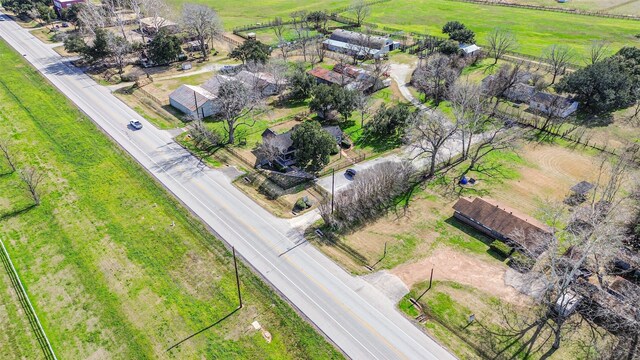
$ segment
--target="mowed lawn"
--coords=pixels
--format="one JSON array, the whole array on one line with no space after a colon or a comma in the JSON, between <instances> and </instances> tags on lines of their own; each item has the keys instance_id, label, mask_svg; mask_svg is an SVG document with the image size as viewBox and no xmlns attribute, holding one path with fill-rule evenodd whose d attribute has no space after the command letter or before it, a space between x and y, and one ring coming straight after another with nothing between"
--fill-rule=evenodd
<instances>
[{"instance_id":1,"label":"mowed lawn","mask_svg":"<svg viewBox=\"0 0 640 360\"><path fill-rule=\"evenodd\" d=\"M237 299L232 258L224 246L184 209L139 166L104 135L85 117L2 41L0 48L0 137L10 139L20 166L34 166L44 174L41 190L42 205L11 216L6 216L29 205L28 194L18 188L17 174L8 174L7 164L0 165L0 232L59 359L121 359L176 358L264 359L339 358L340 354L305 322L268 287L244 266L239 270L245 307L215 326L168 352L168 347L224 317L237 307ZM39 358L43 355L35 345L29 324L21 320L21 309L15 302L6 275L0 276L0 358ZM257 320L272 337L271 343L250 325ZM24 350L12 352L16 345Z\"/></svg>"},{"instance_id":2,"label":"mowed lawn","mask_svg":"<svg viewBox=\"0 0 640 360\"><path fill-rule=\"evenodd\" d=\"M372 6L372 14L368 21L405 30L442 36L441 28L447 21L458 20L477 33L476 39L479 44L485 43L487 34L497 27L509 30L516 35L520 47L515 51L534 56L540 56L547 47L554 44L560 44L572 47L580 58L577 62L582 65L582 59L588 54L590 44L595 40L606 40L614 51L626 45L640 46L640 39L633 36L640 33L640 21L605 18L589 16L497 6L480 5L449 0L394 0Z\"/></svg>"}]
</instances>

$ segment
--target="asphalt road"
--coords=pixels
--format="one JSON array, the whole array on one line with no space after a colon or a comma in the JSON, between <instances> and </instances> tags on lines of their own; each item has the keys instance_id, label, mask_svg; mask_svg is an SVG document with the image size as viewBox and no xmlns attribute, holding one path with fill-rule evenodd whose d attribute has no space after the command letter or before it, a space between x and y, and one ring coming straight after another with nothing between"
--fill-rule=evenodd
<instances>
[{"instance_id":1,"label":"asphalt road","mask_svg":"<svg viewBox=\"0 0 640 360\"><path fill-rule=\"evenodd\" d=\"M236 189L222 171L207 168L173 141L169 133L155 128L116 98L104 87L98 85L86 75L63 60L58 54L12 21L1 21L0 35L40 71L95 122L98 126L142 165L161 183L215 231L225 241L236 248L243 258L342 350L350 357L356 359L453 359L451 355L402 316L382 293L361 279L348 274L309 244L305 243L298 229L294 229L287 221L274 217ZM143 130L133 131L126 127L130 119L139 119L144 125Z\"/></svg>"}]
</instances>

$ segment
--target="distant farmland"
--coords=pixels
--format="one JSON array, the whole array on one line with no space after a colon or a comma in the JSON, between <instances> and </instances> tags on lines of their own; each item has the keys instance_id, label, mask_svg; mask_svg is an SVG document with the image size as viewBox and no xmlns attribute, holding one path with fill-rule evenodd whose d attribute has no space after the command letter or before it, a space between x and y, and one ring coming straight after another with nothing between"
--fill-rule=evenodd
<instances>
[{"instance_id":1,"label":"distant farmland","mask_svg":"<svg viewBox=\"0 0 640 360\"><path fill-rule=\"evenodd\" d=\"M477 42L482 43L487 33L497 26L515 32L520 44L518 51L528 55L539 56L546 47L553 44L564 44L573 47L580 58L585 56L592 41L601 40L609 42L614 51L625 45L640 46L640 39L633 36L640 33L640 21L607 18L498 6L480 5L448 0L394 0L372 6L372 13L367 21L408 31L441 35L441 28L449 20L460 20L477 33ZM237 0L194 0L198 2L208 4L218 10L222 18L226 29L230 31L235 26L267 21L279 16L286 18L291 12L299 10L332 10L349 5L350 1L311 0L267 0L259 2L249 2ZM184 1L168 0L177 6Z\"/></svg>"}]
</instances>

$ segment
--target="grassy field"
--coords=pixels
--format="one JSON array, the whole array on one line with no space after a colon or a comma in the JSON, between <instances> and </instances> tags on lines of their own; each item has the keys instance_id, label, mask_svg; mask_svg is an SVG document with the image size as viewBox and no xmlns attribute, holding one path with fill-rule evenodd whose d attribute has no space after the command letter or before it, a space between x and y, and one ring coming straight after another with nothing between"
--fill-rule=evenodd
<instances>
[{"instance_id":1,"label":"grassy field","mask_svg":"<svg viewBox=\"0 0 640 360\"><path fill-rule=\"evenodd\" d=\"M555 0L515 0L514 3L539 6L556 7L566 9L577 9L586 11L603 12L615 14L632 15L640 15L640 0L573 0L566 3L559 3Z\"/></svg>"},{"instance_id":2,"label":"grassy field","mask_svg":"<svg viewBox=\"0 0 640 360\"><path fill-rule=\"evenodd\" d=\"M458 20L477 33L477 41L481 44L485 41L486 35L496 27L507 29L515 34L520 45L517 51L528 55L539 56L545 48L553 44L562 44L572 47L580 57L588 55L588 48L593 40L604 40L610 43L612 49L616 50L625 45L640 46L640 40L634 37L640 30L640 23L636 21L604 18L534 10L472 4L447 0L417 0L413 1L393 1L372 6L372 14L368 21L405 30L440 35L442 27L447 21Z\"/></svg>"},{"instance_id":3,"label":"grassy field","mask_svg":"<svg viewBox=\"0 0 640 360\"><path fill-rule=\"evenodd\" d=\"M340 358L339 354L268 287L245 267L239 269L245 307L217 325L170 351L165 351L177 342L224 317L236 308L237 302L231 254L208 231L174 200L137 164L99 132L96 127L5 44L0 42L0 130L1 137L10 138L20 166L35 165L44 176L41 188L42 204L23 212L11 214L30 205L26 192L9 183L17 181L16 173L0 176L0 208L4 213L0 226L0 232L54 348L60 358L131 359L158 358ZM9 300L12 296L3 274L0 278L1 321L0 349L19 347L26 353L13 353L16 357L37 358L41 352L35 350L30 331L21 321L20 308ZM273 336L270 343L250 325L256 320Z\"/></svg>"},{"instance_id":4,"label":"grassy field","mask_svg":"<svg viewBox=\"0 0 640 360\"><path fill-rule=\"evenodd\" d=\"M588 52L587 48L593 40L605 40L611 43L611 47L616 50L625 45L640 45L640 40L634 37L640 30L637 21L603 18L562 13L473 4L446 0L394 0L372 6L372 13L367 21L404 30L441 35L441 28L447 21L454 20L461 21L478 34L477 38L480 43L484 42L487 33L497 27L511 30L518 38L520 45L518 51L530 55L539 56L546 47L553 44L565 44L574 48L580 56L585 56ZM277 16L287 18L290 13L297 10L329 10L348 5L350 1L335 1L327 0L313 1L269 0L248 5L237 0L225 0L213 2L206 0L197 0L214 7L221 15L226 28L230 30L236 26L268 21ZM181 5L181 0L171 0L175 6Z\"/></svg>"},{"instance_id":5,"label":"grassy field","mask_svg":"<svg viewBox=\"0 0 640 360\"><path fill-rule=\"evenodd\" d=\"M0 346L3 350L3 359L11 360L16 359L37 359L44 358L44 354L39 347L34 333L31 328L23 310L20 305L10 279L5 271L4 267L0 267L0 308L0 326L3 330L0 333Z\"/></svg>"}]
</instances>

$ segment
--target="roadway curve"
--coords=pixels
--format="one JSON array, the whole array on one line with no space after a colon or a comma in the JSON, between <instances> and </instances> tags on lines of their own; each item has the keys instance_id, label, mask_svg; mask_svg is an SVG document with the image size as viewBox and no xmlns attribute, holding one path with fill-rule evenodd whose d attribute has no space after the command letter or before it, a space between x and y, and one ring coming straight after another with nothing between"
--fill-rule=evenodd
<instances>
[{"instance_id":1,"label":"roadway curve","mask_svg":"<svg viewBox=\"0 0 640 360\"><path fill-rule=\"evenodd\" d=\"M236 248L243 258L346 354L353 359L453 359L452 355L422 332L396 310L395 305L370 284L347 273L309 244L305 243L302 235L285 220L274 217L236 189L222 171L207 168L175 142L169 133L157 129L110 93L108 89L99 85L13 21L0 21L0 35L82 110L107 134L133 157L175 196L215 231L220 238ZM127 129L129 119L139 119L145 128L135 132Z\"/></svg>"}]
</instances>

